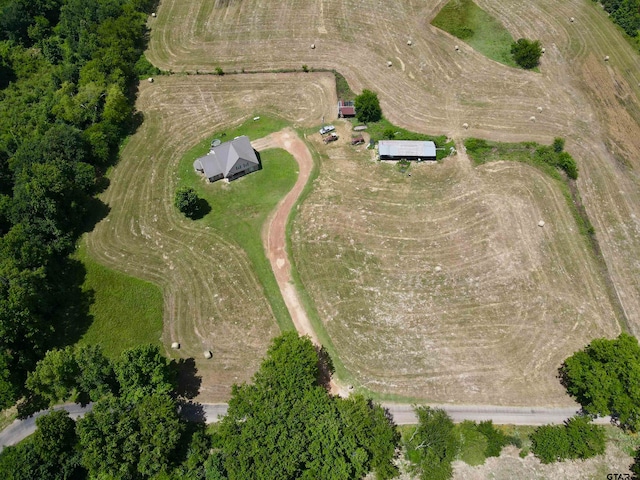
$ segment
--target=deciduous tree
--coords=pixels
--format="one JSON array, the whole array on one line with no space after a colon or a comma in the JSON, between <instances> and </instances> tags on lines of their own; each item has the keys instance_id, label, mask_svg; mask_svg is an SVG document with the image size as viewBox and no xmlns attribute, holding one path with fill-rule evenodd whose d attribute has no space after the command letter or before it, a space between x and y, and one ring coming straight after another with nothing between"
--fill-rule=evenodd
<instances>
[{"instance_id":1,"label":"deciduous tree","mask_svg":"<svg viewBox=\"0 0 640 480\"><path fill-rule=\"evenodd\" d=\"M527 69L531 69L538 66L540 58L542 54L542 48L539 41L533 41L523 38L521 38L512 44L511 48L511 52L516 63L523 68Z\"/></svg>"},{"instance_id":2,"label":"deciduous tree","mask_svg":"<svg viewBox=\"0 0 640 480\"><path fill-rule=\"evenodd\" d=\"M359 121L364 122L374 122L379 121L382 117L382 113L377 94L365 88L362 93L355 98L354 104L356 111L356 115Z\"/></svg>"}]
</instances>

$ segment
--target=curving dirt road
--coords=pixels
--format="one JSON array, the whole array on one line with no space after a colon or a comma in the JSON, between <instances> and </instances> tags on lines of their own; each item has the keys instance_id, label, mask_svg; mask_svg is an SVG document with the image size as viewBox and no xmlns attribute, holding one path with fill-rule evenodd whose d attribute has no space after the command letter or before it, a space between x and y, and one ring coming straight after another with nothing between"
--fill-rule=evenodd
<instances>
[{"instance_id":1,"label":"curving dirt road","mask_svg":"<svg viewBox=\"0 0 640 480\"><path fill-rule=\"evenodd\" d=\"M263 229L263 244L277 282L296 329L300 335L308 335L315 344L319 345L320 343L302 305L292 282L291 273L291 266L286 249L286 225L290 212L300 195L310 176L313 166L313 159L306 145L291 128L287 128L251 143L256 150L263 150L269 148L282 148L291 154L300 166L297 181L291 190L279 203Z\"/></svg>"}]
</instances>

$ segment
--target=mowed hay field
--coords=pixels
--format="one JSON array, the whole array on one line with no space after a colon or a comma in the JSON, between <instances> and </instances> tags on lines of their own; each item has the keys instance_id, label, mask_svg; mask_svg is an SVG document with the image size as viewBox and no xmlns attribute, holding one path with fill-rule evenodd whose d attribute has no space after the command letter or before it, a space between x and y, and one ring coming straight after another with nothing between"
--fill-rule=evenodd
<instances>
[{"instance_id":1,"label":"mowed hay field","mask_svg":"<svg viewBox=\"0 0 640 480\"><path fill-rule=\"evenodd\" d=\"M205 226L204 221L191 221L182 216L172 204L178 181L178 162L188 150L217 131L236 125L257 114L277 116L283 115L302 126L313 125L323 115L330 115L336 100L333 76L329 74L307 74L301 82L300 74L278 75L261 74L229 77L178 76L157 78L155 83L141 82L137 108L144 114L144 122L123 150L120 162L110 174L111 185L101 198L110 206L110 213L87 237L87 247L91 256L105 265L157 284L162 288L164 299L164 327L162 339L168 353L174 357L194 357L202 380L200 401L227 400L231 384L249 380L257 368L272 337L280 332L268 301L245 252L222 232ZM203 358L203 350L213 350L213 359L208 361ZM169 350L172 341L181 343L180 351Z\"/></svg>"},{"instance_id":2,"label":"mowed hay field","mask_svg":"<svg viewBox=\"0 0 640 480\"><path fill-rule=\"evenodd\" d=\"M311 194L299 210L293 227L292 246L301 277L315 301L319 312L345 366L363 386L380 393L420 397L439 402L486 403L508 405L566 405L567 399L555 376L557 367L567 355L597 336L616 335L618 327L597 266L585 239L578 234L578 228L557 182L533 167L514 162L495 162L474 169L464 153L447 159L440 165L413 164L410 177L399 173L395 164L372 162L369 154L338 143L330 146ZM547 221L542 229L537 225L540 219Z\"/></svg>"},{"instance_id":3,"label":"mowed hay field","mask_svg":"<svg viewBox=\"0 0 640 480\"><path fill-rule=\"evenodd\" d=\"M514 38L538 38L546 49L538 74L508 67L487 59L461 41L429 24L445 0L382 2L378 0L330 0L265 2L261 0L162 0L157 18L150 18L151 40L148 56L159 67L176 71L213 71L218 65L225 70L299 68L335 68L343 74L356 92L366 87L379 93L385 116L398 125L424 133L444 133L454 138L475 136L504 141L534 140L549 144L555 135L567 138L567 150L577 158L580 168L579 189L596 232L615 290L633 333L640 334L640 146L640 58L599 6L589 0L538 0L523 2L516 0L477 0L477 4L504 24ZM469 123L469 131L462 128L462 123Z\"/></svg>"}]
</instances>

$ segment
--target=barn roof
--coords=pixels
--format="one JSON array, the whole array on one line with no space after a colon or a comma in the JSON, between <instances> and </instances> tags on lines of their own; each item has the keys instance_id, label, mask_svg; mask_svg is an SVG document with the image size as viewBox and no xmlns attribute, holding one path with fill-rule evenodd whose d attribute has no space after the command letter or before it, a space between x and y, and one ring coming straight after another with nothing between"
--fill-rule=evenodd
<instances>
[{"instance_id":1,"label":"barn roof","mask_svg":"<svg viewBox=\"0 0 640 480\"><path fill-rule=\"evenodd\" d=\"M353 106L340 106L339 109L339 113L345 116L350 115L352 116L355 115L355 107Z\"/></svg>"},{"instance_id":2,"label":"barn roof","mask_svg":"<svg viewBox=\"0 0 640 480\"><path fill-rule=\"evenodd\" d=\"M198 158L193 164L195 169L203 172L207 178L211 178L221 174L226 178L237 163L247 162L255 164L260 164L248 137L246 136L239 136L232 140L211 148L210 152L206 156Z\"/></svg>"},{"instance_id":3,"label":"barn roof","mask_svg":"<svg viewBox=\"0 0 640 480\"><path fill-rule=\"evenodd\" d=\"M397 140L382 140L378 142L379 155L382 157L396 157L400 158L409 157L419 157L430 158L436 156L436 150L435 143L431 141L419 141Z\"/></svg>"}]
</instances>

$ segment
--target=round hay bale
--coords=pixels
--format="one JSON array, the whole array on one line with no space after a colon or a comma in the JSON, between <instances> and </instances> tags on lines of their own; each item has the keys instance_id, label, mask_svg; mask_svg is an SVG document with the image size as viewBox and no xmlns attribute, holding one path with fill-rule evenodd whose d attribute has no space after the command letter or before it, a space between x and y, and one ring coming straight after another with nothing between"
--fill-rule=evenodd
<instances>
[{"instance_id":1,"label":"round hay bale","mask_svg":"<svg viewBox=\"0 0 640 480\"><path fill-rule=\"evenodd\" d=\"M174 349L180 349L180 343L176 342L174 342L171 344L171 348Z\"/></svg>"},{"instance_id":2,"label":"round hay bale","mask_svg":"<svg viewBox=\"0 0 640 480\"><path fill-rule=\"evenodd\" d=\"M436 271L434 272L439 272L443 269L439 266L436 266L434 270Z\"/></svg>"},{"instance_id":3,"label":"round hay bale","mask_svg":"<svg viewBox=\"0 0 640 480\"><path fill-rule=\"evenodd\" d=\"M539 106L538 108L537 106L537 110L540 114L543 110L543 107Z\"/></svg>"},{"instance_id":4,"label":"round hay bale","mask_svg":"<svg viewBox=\"0 0 640 480\"><path fill-rule=\"evenodd\" d=\"M148 80L149 83L153 83L154 81L155 80L151 77L149 77Z\"/></svg>"},{"instance_id":5,"label":"round hay bale","mask_svg":"<svg viewBox=\"0 0 640 480\"><path fill-rule=\"evenodd\" d=\"M310 48L313 49L315 49L315 47L316 49L315 44L311 44Z\"/></svg>"},{"instance_id":6,"label":"round hay bale","mask_svg":"<svg viewBox=\"0 0 640 480\"><path fill-rule=\"evenodd\" d=\"M606 62L609 61L609 56L608 55L604 57L604 61Z\"/></svg>"},{"instance_id":7,"label":"round hay bale","mask_svg":"<svg viewBox=\"0 0 640 480\"><path fill-rule=\"evenodd\" d=\"M208 350L206 351L204 351L204 358L207 359L211 359L212 357L212 352Z\"/></svg>"},{"instance_id":8,"label":"round hay bale","mask_svg":"<svg viewBox=\"0 0 640 480\"><path fill-rule=\"evenodd\" d=\"M570 21L572 24L575 20L574 17L570 17Z\"/></svg>"},{"instance_id":9,"label":"round hay bale","mask_svg":"<svg viewBox=\"0 0 640 480\"><path fill-rule=\"evenodd\" d=\"M391 61L387 61L387 66L390 67L392 66L392 62Z\"/></svg>"},{"instance_id":10,"label":"round hay bale","mask_svg":"<svg viewBox=\"0 0 640 480\"><path fill-rule=\"evenodd\" d=\"M541 50L542 53L544 54L546 51L547 50L543 47Z\"/></svg>"},{"instance_id":11,"label":"round hay bale","mask_svg":"<svg viewBox=\"0 0 640 480\"><path fill-rule=\"evenodd\" d=\"M463 123L463 125L462 125L464 129L468 129L469 127L468 123Z\"/></svg>"},{"instance_id":12,"label":"round hay bale","mask_svg":"<svg viewBox=\"0 0 640 480\"><path fill-rule=\"evenodd\" d=\"M408 46L411 46L412 45L412 41L410 40L408 40L407 43Z\"/></svg>"},{"instance_id":13,"label":"round hay bale","mask_svg":"<svg viewBox=\"0 0 640 480\"><path fill-rule=\"evenodd\" d=\"M529 120L532 122L535 122L536 121L536 117L535 116L531 116Z\"/></svg>"},{"instance_id":14,"label":"round hay bale","mask_svg":"<svg viewBox=\"0 0 640 480\"><path fill-rule=\"evenodd\" d=\"M455 45L454 49L456 50L454 51L459 51L459 46L457 45Z\"/></svg>"},{"instance_id":15,"label":"round hay bale","mask_svg":"<svg viewBox=\"0 0 640 480\"><path fill-rule=\"evenodd\" d=\"M155 18L157 15L155 12L150 15Z\"/></svg>"},{"instance_id":16,"label":"round hay bale","mask_svg":"<svg viewBox=\"0 0 640 480\"><path fill-rule=\"evenodd\" d=\"M541 220L538 222L538 226L540 227L544 227L545 223L545 222Z\"/></svg>"}]
</instances>

